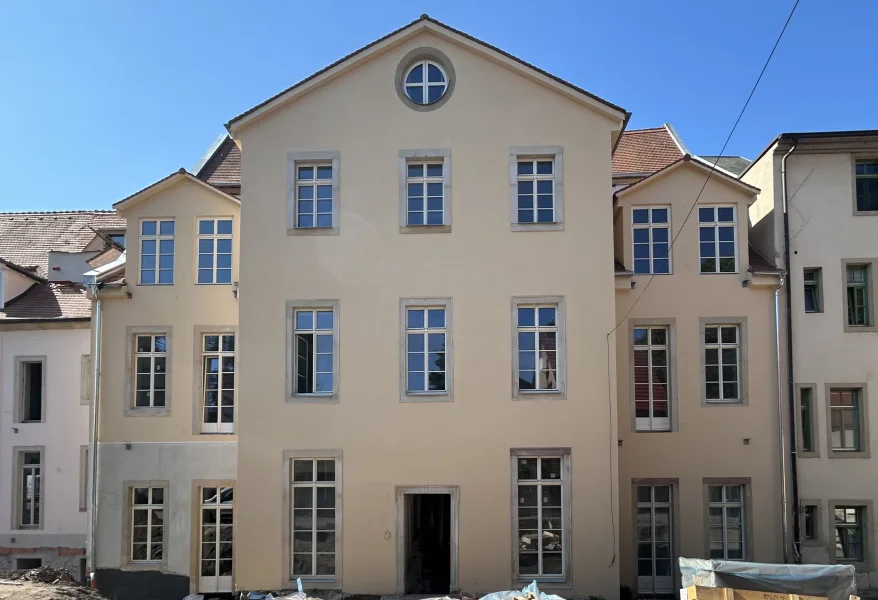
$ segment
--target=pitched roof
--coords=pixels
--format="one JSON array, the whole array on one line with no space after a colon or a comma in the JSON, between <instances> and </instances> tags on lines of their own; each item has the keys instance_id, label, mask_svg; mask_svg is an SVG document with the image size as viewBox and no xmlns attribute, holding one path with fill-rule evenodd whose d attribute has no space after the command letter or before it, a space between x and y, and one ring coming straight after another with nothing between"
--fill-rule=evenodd
<instances>
[{"instance_id":1,"label":"pitched roof","mask_svg":"<svg viewBox=\"0 0 878 600\"><path fill-rule=\"evenodd\" d=\"M669 124L661 127L637 130L628 130L623 133L614 153L612 163L612 171L614 176L629 174L633 176L643 176L659 170L682 158L686 153L682 145L673 133Z\"/></svg>"},{"instance_id":2,"label":"pitched roof","mask_svg":"<svg viewBox=\"0 0 878 600\"><path fill-rule=\"evenodd\" d=\"M105 228L125 228L125 219L118 216L113 211L92 210L86 211L6 213L0 213L0 258L28 270L33 269L36 275L44 279L48 277L48 251L81 252L91 242L95 235L93 230Z\"/></svg>"},{"instance_id":3,"label":"pitched roof","mask_svg":"<svg viewBox=\"0 0 878 600\"><path fill-rule=\"evenodd\" d=\"M762 254L750 243L748 250L749 258L749 271L756 273L779 273L782 271L771 260Z\"/></svg>"},{"instance_id":4,"label":"pitched roof","mask_svg":"<svg viewBox=\"0 0 878 600\"><path fill-rule=\"evenodd\" d=\"M751 163L749 159L739 156L727 156L699 155L700 158L712 164L716 164L716 166L739 176L748 168Z\"/></svg>"},{"instance_id":5,"label":"pitched roof","mask_svg":"<svg viewBox=\"0 0 878 600\"><path fill-rule=\"evenodd\" d=\"M87 298L86 289L83 285L77 283L61 282L43 282L36 284L20 295L6 303L5 307L0 310L0 323L27 320L89 320L91 313L91 301Z\"/></svg>"},{"instance_id":6,"label":"pitched roof","mask_svg":"<svg viewBox=\"0 0 878 600\"><path fill-rule=\"evenodd\" d=\"M218 187L231 186L241 186L241 152L237 145L231 137L226 137L217 145L203 163L194 173L197 178L205 182Z\"/></svg>"},{"instance_id":7,"label":"pitched roof","mask_svg":"<svg viewBox=\"0 0 878 600\"><path fill-rule=\"evenodd\" d=\"M136 204L147 199L169 187L183 181L188 181L193 182L197 185L209 190L234 203L240 206L240 199L232 195L216 186L208 184L181 167L180 169L150 185L113 204L113 207L118 211L124 211Z\"/></svg>"},{"instance_id":8,"label":"pitched roof","mask_svg":"<svg viewBox=\"0 0 878 600\"><path fill-rule=\"evenodd\" d=\"M639 188L652 183L658 179L667 175L682 166L687 164L700 169L707 173L708 177L716 175L719 180L755 195L760 191L758 188L739 180L735 175L698 157L686 153L678 160L652 173L625 187L614 192L614 197L619 198L630 193L631 189Z\"/></svg>"}]
</instances>

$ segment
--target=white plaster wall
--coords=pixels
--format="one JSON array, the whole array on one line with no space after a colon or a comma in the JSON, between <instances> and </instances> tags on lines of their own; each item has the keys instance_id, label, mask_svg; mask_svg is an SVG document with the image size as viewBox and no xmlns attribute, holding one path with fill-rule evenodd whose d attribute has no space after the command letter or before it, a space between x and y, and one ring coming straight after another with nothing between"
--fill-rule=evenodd
<instances>
[{"instance_id":1,"label":"white plaster wall","mask_svg":"<svg viewBox=\"0 0 878 600\"><path fill-rule=\"evenodd\" d=\"M237 446L235 442L217 443L205 442L183 443L133 443L130 450L122 443L99 444L98 456L100 469L99 478L98 522L96 567L100 569L127 568L122 564L123 544L128 542L125 532L128 506L126 481L166 481L168 489L165 498L165 522L167 526L167 564L154 570L189 576L192 529L193 480L235 480L237 471Z\"/></svg>"},{"instance_id":2,"label":"white plaster wall","mask_svg":"<svg viewBox=\"0 0 878 600\"><path fill-rule=\"evenodd\" d=\"M80 466L80 447L88 444L89 426L89 406L80 403L81 356L89 353L89 329L0 331L0 536L12 531L13 517L14 463L13 446L44 446L42 507L43 513L42 530L28 532L28 537L39 536L55 539L70 539L66 534L85 535L87 526L86 512L79 512ZM15 356L45 356L46 382L44 423L14 423Z\"/></svg>"},{"instance_id":3,"label":"white plaster wall","mask_svg":"<svg viewBox=\"0 0 878 600\"><path fill-rule=\"evenodd\" d=\"M82 282L82 274L93 269L86 261L96 255L98 252L65 252L49 251L49 264L48 279L51 281L63 281Z\"/></svg>"}]
</instances>

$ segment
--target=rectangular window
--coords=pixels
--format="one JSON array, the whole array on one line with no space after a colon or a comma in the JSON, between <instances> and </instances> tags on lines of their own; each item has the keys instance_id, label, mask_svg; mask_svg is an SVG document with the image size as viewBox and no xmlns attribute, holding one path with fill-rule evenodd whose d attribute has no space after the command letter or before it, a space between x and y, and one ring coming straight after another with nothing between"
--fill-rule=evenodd
<instances>
[{"instance_id":1,"label":"rectangular window","mask_svg":"<svg viewBox=\"0 0 878 600\"><path fill-rule=\"evenodd\" d=\"M804 505L804 536L806 540L818 540L818 520L817 513L819 508L815 505Z\"/></svg>"},{"instance_id":2,"label":"rectangular window","mask_svg":"<svg viewBox=\"0 0 878 600\"><path fill-rule=\"evenodd\" d=\"M566 572L565 545L571 542L563 537L569 508L564 504L564 486L568 485L563 476L566 469L562 469L566 456L516 456L517 484L517 551L518 573L520 578L544 577L563 578Z\"/></svg>"},{"instance_id":3,"label":"rectangular window","mask_svg":"<svg viewBox=\"0 0 878 600\"><path fill-rule=\"evenodd\" d=\"M446 384L446 307L413 307L406 308L406 392L410 394L447 391Z\"/></svg>"},{"instance_id":4,"label":"rectangular window","mask_svg":"<svg viewBox=\"0 0 878 600\"><path fill-rule=\"evenodd\" d=\"M806 313L819 313L823 312L822 299L822 268L807 268L803 270L804 288L804 304Z\"/></svg>"},{"instance_id":5,"label":"rectangular window","mask_svg":"<svg viewBox=\"0 0 878 600\"><path fill-rule=\"evenodd\" d=\"M19 406L19 422L25 423L32 422L40 422L44 420L43 410L45 405L44 398L44 360L20 360L19 365L19 396L18 400Z\"/></svg>"},{"instance_id":6,"label":"rectangular window","mask_svg":"<svg viewBox=\"0 0 878 600\"><path fill-rule=\"evenodd\" d=\"M855 327L866 327L871 326L872 318L871 314L869 286L870 265L846 265L846 292L848 325Z\"/></svg>"},{"instance_id":7,"label":"rectangular window","mask_svg":"<svg viewBox=\"0 0 878 600\"><path fill-rule=\"evenodd\" d=\"M296 172L295 180L296 206L296 228L331 228L333 224L333 167L332 162L297 163L295 164Z\"/></svg>"},{"instance_id":8,"label":"rectangular window","mask_svg":"<svg viewBox=\"0 0 878 600\"><path fill-rule=\"evenodd\" d=\"M88 508L88 485L89 481L88 458L88 446L84 445L80 447L80 462L79 485L79 512L86 512Z\"/></svg>"},{"instance_id":9,"label":"rectangular window","mask_svg":"<svg viewBox=\"0 0 878 600\"><path fill-rule=\"evenodd\" d=\"M814 425L816 416L815 411L813 395L813 388L807 387L803 387L799 389L800 399L801 440L801 452L817 452L815 436L816 432Z\"/></svg>"},{"instance_id":10,"label":"rectangular window","mask_svg":"<svg viewBox=\"0 0 878 600\"><path fill-rule=\"evenodd\" d=\"M165 495L165 489L161 487L137 487L131 489L131 551L130 558L132 563L159 562L164 561L165 519L164 501Z\"/></svg>"},{"instance_id":11,"label":"rectangular window","mask_svg":"<svg viewBox=\"0 0 878 600\"><path fill-rule=\"evenodd\" d=\"M669 404L670 393L669 370L669 331L665 325L655 327L638 327L633 330L634 358L633 362L634 376L634 394L636 431L670 431Z\"/></svg>"},{"instance_id":12,"label":"rectangular window","mask_svg":"<svg viewBox=\"0 0 878 600\"><path fill-rule=\"evenodd\" d=\"M173 219L166 219L162 220L147 220L141 221L141 228L140 285L170 285L174 283L175 223Z\"/></svg>"},{"instance_id":13,"label":"rectangular window","mask_svg":"<svg viewBox=\"0 0 878 600\"><path fill-rule=\"evenodd\" d=\"M728 560L745 560L745 508L744 485L738 484L733 485L721 484L708 486L708 504L709 550L711 559Z\"/></svg>"},{"instance_id":14,"label":"rectangular window","mask_svg":"<svg viewBox=\"0 0 878 600\"><path fill-rule=\"evenodd\" d=\"M865 562L865 543L866 539L865 518L865 509L860 506L834 506L835 545L835 560L840 563L858 563Z\"/></svg>"},{"instance_id":15,"label":"rectangular window","mask_svg":"<svg viewBox=\"0 0 878 600\"><path fill-rule=\"evenodd\" d=\"M292 578L299 577L334 579L336 571L336 534L337 530L336 507L336 460L331 458L323 459L292 459L291 464L292 473L291 494L293 540L291 574Z\"/></svg>"},{"instance_id":16,"label":"rectangular window","mask_svg":"<svg viewBox=\"0 0 878 600\"><path fill-rule=\"evenodd\" d=\"M558 325L557 320L558 304L536 304L532 305L520 304L517 308L517 329L518 349L517 366L519 391L558 391Z\"/></svg>"},{"instance_id":17,"label":"rectangular window","mask_svg":"<svg viewBox=\"0 0 878 600\"><path fill-rule=\"evenodd\" d=\"M714 325L704 327L705 398L707 402L737 402L741 400L739 367L740 363L740 346L739 325Z\"/></svg>"},{"instance_id":18,"label":"rectangular window","mask_svg":"<svg viewBox=\"0 0 878 600\"><path fill-rule=\"evenodd\" d=\"M406 225L411 226L437 226L445 224L444 205L444 198L445 176L443 159L432 161L409 161L406 165Z\"/></svg>"},{"instance_id":19,"label":"rectangular window","mask_svg":"<svg viewBox=\"0 0 878 600\"><path fill-rule=\"evenodd\" d=\"M637 574L638 592L645 595L660 594L671 594L674 588L673 581L673 556L672 489L672 485L636 485Z\"/></svg>"},{"instance_id":20,"label":"rectangular window","mask_svg":"<svg viewBox=\"0 0 878 600\"><path fill-rule=\"evenodd\" d=\"M518 158L517 163L517 195L518 201L517 222L521 224L530 223L557 223L555 212L555 160L549 156L540 158Z\"/></svg>"},{"instance_id":21,"label":"rectangular window","mask_svg":"<svg viewBox=\"0 0 878 600\"><path fill-rule=\"evenodd\" d=\"M39 528L42 523L42 512L41 508L42 486L41 472L42 454L39 450L18 451L17 462L19 468L17 485L20 501L18 505L19 511L17 520L19 528L24 529Z\"/></svg>"},{"instance_id":22,"label":"rectangular window","mask_svg":"<svg viewBox=\"0 0 878 600\"><path fill-rule=\"evenodd\" d=\"M633 261L635 274L669 274L671 269L670 260L670 224L669 220L670 212L670 207L632 208L632 217Z\"/></svg>"},{"instance_id":23,"label":"rectangular window","mask_svg":"<svg viewBox=\"0 0 878 600\"><path fill-rule=\"evenodd\" d=\"M334 312L332 308L294 310L295 388L295 395L333 394L334 361Z\"/></svg>"},{"instance_id":24,"label":"rectangular window","mask_svg":"<svg viewBox=\"0 0 878 600\"><path fill-rule=\"evenodd\" d=\"M202 336L203 418L202 433L233 433L235 417L235 334L206 334Z\"/></svg>"},{"instance_id":25,"label":"rectangular window","mask_svg":"<svg viewBox=\"0 0 878 600\"><path fill-rule=\"evenodd\" d=\"M698 210L699 222L700 273L737 273L737 239L736 206L700 206Z\"/></svg>"},{"instance_id":26,"label":"rectangular window","mask_svg":"<svg viewBox=\"0 0 878 600\"><path fill-rule=\"evenodd\" d=\"M857 212L865 212L878 211L878 160L873 159L869 160L857 161L855 168L856 190L856 208Z\"/></svg>"},{"instance_id":27,"label":"rectangular window","mask_svg":"<svg viewBox=\"0 0 878 600\"><path fill-rule=\"evenodd\" d=\"M830 422L831 450L837 452L863 452L862 440L861 389L830 389L829 397L830 407Z\"/></svg>"},{"instance_id":28,"label":"rectangular window","mask_svg":"<svg viewBox=\"0 0 878 600\"><path fill-rule=\"evenodd\" d=\"M198 248L198 266L197 283L202 284L231 284L232 280L232 219L199 219L197 240Z\"/></svg>"},{"instance_id":29,"label":"rectangular window","mask_svg":"<svg viewBox=\"0 0 878 600\"><path fill-rule=\"evenodd\" d=\"M158 408L166 406L166 388L168 340L166 334L136 334L135 339L135 389L134 408Z\"/></svg>"}]
</instances>

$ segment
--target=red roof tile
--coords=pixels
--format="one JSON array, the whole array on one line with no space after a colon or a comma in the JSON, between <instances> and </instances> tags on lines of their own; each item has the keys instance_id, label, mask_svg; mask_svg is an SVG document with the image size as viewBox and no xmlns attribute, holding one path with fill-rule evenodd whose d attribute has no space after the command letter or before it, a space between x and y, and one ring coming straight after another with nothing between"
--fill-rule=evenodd
<instances>
[{"instance_id":1,"label":"red roof tile","mask_svg":"<svg viewBox=\"0 0 878 600\"><path fill-rule=\"evenodd\" d=\"M199 171L196 176L205 182L218 187L229 186L241 186L241 152L237 145L231 138L227 137Z\"/></svg>"},{"instance_id":2,"label":"red roof tile","mask_svg":"<svg viewBox=\"0 0 878 600\"><path fill-rule=\"evenodd\" d=\"M7 303L4 308L0 310L0 323L22 320L46 320L89 319L91 315L91 302L86 295L86 289L82 284L62 282L46 282L36 284L19 296Z\"/></svg>"},{"instance_id":3,"label":"red roof tile","mask_svg":"<svg viewBox=\"0 0 878 600\"><path fill-rule=\"evenodd\" d=\"M677 144L667 127L625 131L615 150L612 161L612 171L614 175L629 174L648 174L659 170L669 165L683 157L684 153Z\"/></svg>"}]
</instances>

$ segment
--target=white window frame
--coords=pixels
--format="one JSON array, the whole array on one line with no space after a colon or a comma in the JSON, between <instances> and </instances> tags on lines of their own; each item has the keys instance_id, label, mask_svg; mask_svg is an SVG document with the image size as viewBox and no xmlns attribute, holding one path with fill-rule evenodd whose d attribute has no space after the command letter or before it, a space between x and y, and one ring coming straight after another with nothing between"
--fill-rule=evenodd
<instances>
[{"instance_id":1,"label":"white window frame","mask_svg":"<svg viewBox=\"0 0 878 600\"><path fill-rule=\"evenodd\" d=\"M201 433L234 433L235 429L237 402L237 362L236 358L237 344L236 334L232 331L224 332L205 332L200 335L201 362ZM208 401L207 396L212 389L208 389L208 377L214 374L207 371L207 360L218 360L217 383L217 402L216 406L217 414L217 421L213 423L207 422ZM223 402L223 395L224 391L230 391L232 395L232 421L224 421L222 417L224 407L228 407ZM218 345L216 351L205 349L209 337L216 337ZM223 376L231 374L233 378L232 388L223 388ZM224 338L232 338L232 350L223 350ZM224 364L231 359L232 371L224 371Z\"/></svg>"},{"instance_id":2,"label":"white window frame","mask_svg":"<svg viewBox=\"0 0 878 600\"><path fill-rule=\"evenodd\" d=\"M14 523L15 529L30 530L44 529L45 515L43 498L45 491L45 486L43 468L45 464L45 447L39 447L14 447L13 451L15 458L15 483L12 487L14 496L12 504L15 509ZM24 457L29 454L37 454L39 462L26 464ZM29 523L24 523L25 505L26 500L30 500ZM28 488L28 477L32 477L34 485Z\"/></svg>"},{"instance_id":3,"label":"white window frame","mask_svg":"<svg viewBox=\"0 0 878 600\"><path fill-rule=\"evenodd\" d=\"M713 205L697 205L698 213L699 274L734 274L739 272L739 254L738 215L737 206L725 204ZM720 266L720 250L719 230L726 227L731 227L733 231L734 257L734 269L730 271L721 271ZM701 229L713 229L713 247L715 263L713 271L703 271L701 262L702 258L711 258L701 256L701 243L707 244L712 242L701 242ZM732 211L733 221L718 221L718 210L729 207ZM713 209L713 221L702 223L700 217L701 209Z\"/></svg>"},{"instance_id":4,"label":"white window frame","mask_svg":"<svg viewBox=\"0 0 878 600\"><path fill-rule=\"evenodd\" d=\"M287 156L287 235L339 235L340 179L340 153L336 151L316 151L314 152L290 152ZM298 215L298 190L299 186L306 187L310 185L313 190L312 199L314 203L312 213L314 220L312 226L299 226ZM331 185L331 226L317 226L317 184L322 185ZM315 167L314 180L299 180L299 167ZM326 167L331 167L331 179L317 180L317 166Z\"/></svg>"},{"instance_id":5,"label":"white window frame","mask_svg":"<svg viewBox=\"0 0 878 600\"><path fill-rule=\"evenodd\" d=\"M803 308L805 313L809 314L824 313L822 283L823 275L821 267L803 268ZM808 310L807 304L804 300L808 297L808 290L813 290L814 306L814 310Z\"/></svg>"},{"instance_id":6,"label":"white window frame","mask_svg":"<svg viewBox=\"0 0 878 600\"><path fill-rule=\"evenodd\" d=\"M452 298L405 298L400 300L400 402L435 401L453 401L453 377ZM431 390L427 389L410 391L408 387L409 363L409 334L414 335L423 335L424 345L423 355L426 362L429 358L429 334L442 334L444 338L445 370L445 385L443 390ZM425 320L423 328L409 329L408 310L420 310L425 311ZM428 327L429 315L426 311L438 309L444 310L444 328ZM429 371L425 370L425 387L427 387Z\"/></svg>"},{"instance_id":7,"label":"white window frame","mask_svg":"<svg viewBox=\"0 0 878 600\"><path fill-rule=\"evenodd\" d=\"M162 332L142 332L133 334L133 357L133 403L131 408L135 410L150 409L168 410L168 399L170 363L169 349L170 343L170 334ZM137 393L146 390L149 394L149 404L141 406L137 404ZM142 336L150 338L150 349L147 353L139 351L139 340ZM150 362L150 369L149 373L140 371L138 364L140 358L148 358ZM141 388L138 384L138 375L149 375L149 388ZM164 403L160 405L155 404L155 391L162 391L164 395ZM156 350L156 338L165 338L165 351ZM156 375L163 375L165 379L164 387L158 389L155 384ZM156 371L156 359L164 359L165 370L160 373Z\"/></svg>"},{"instance_id":8,"label":"white window frame","mask_svg":"<svg viewBox=\"0 0 878 600\"><path fill-rule=\"evenodd\" d=\"M439 102L449 90L449 76L444 66L437 61L430 58L424 58L414 62L406 69L402 78L402 82L403 92L410 102L419 106L427 106ZM443 82L430 82L428 75L429 66L435 66L440 72L443 78ZM407 80L412 71L418 66L422 66L422 82L407 83ZM420 88L422 92L422 102L415 101L409 94L409 88ZM439 97L435 100L429 101L429 87L441 87L442 91Z\"/></svg>"},{"instance_id":9,"label":"white window frame","mask_svg":"<svg viewBox=\"0 0 878 600\"><path fill-rule=\"evenodd\" d=\"M444 165L442 160L408 159L406 166L406 190L407 211L406 227L432 227L445 225L444 204ZM415 196L410 193L412 185L421 186L421 196ZM429 191L431 184L439 188L440 196L430 195ZM414 210L411 205L412 201L419 198L421 202L421 210ZM430 223L430 215L439 212L439 223ZM430 201L439 198L439 209L431 208ZM412 215L420 215L420 223L411 222ZM438 167L440 171L440 175L430 174L430 169ZM422 175L412 175L412 168L420 168Z\"/></svg>"},{"instance_id":10,"label":"white window frame","mask_svg":"<svg viewBox=\"0 0 878 600\"><path fill-rule=\"evenodd\" d=\"M131 485L128 489L128 503L130 530L128 537L127 547L129 563L136 565L147 564L151 565L167 563L167 542L169 535L170 517L168 507L169 492L167 485L158 485L144 484L142 485ZM145 511L147 515L146 559L134 559L134 543L141 545L145 542L135 542L135 515L136 511ZM148 496L146 504L135 504L136 489L146 489ZM152 559L152 549L156 546L160 546L162 555L160 559ZM153 528L161 527L161 539L157 542L153 540ZM162 503L156 503L153 495L155 490L162 490ZM154 524L155 511L162 511L162 524Z\"/></svg>"},{"instance_id":11,"label":"white window frame","mask_svg":"<svg viewBox=\"0 0 878 600\"><path fill-rule=\"evenodd\" d=\"M175 260L176 248L175 237L176 229L175 218L148 218L139 220L139 244L138 248L139 260L138 280L140 285L173 285L175 277ZM144 251L144 241L155 241L156 251L146 255L155 257L155 267L145 270L143 265ZM156 235L143 234L143 226L148 222L156 223ZM159 283L161 271L171 271L171 282ZM170 241L172 245L172 253L161 253L162 241ZM171 256L171 268L161 268L161 256ZM143 278L144 271L153 271L155 276L153 282L145 282ZM173 233L162 233L162 224L171 223Z\"/></svg>"},{"instance_id":12,"label":"white window frame","mask_svg":"<svg viewBox=\"0 0 878 600\"><path fill-rule=\"evenodd\" d=\"M704 326L705 333L702 337L704 368L703 375L705 386L703 391L705 402L711 404L733 404L743 402L744 397L742 375L743 364L742 357L742 329L740 325L733 323L711 323ZM736 377L734 381L737 386L738 394L733 398L724 397L723 384L733 382L724 380L723 370L724 366L732 366L723 362L723 349L735 349L736 361L734 365L736 369ZM722 341L722 329L734 329L736 342L732 343ZM719 387L719 398L708 398L707 387L711 383L717 383ZM707 376L707 367L717 366L719 381L708 381ZM705 337L707 329L717 329L717 343L707 343ZM707 350L716 350L718 364L707 364Z\"/></svg>"},{"instance_id":13,"label":"white window frame","mask_svg":"<svg viewBox=\"0 0 878 600\"><path fill-rule=\"evenodd\" d=\"M643 206L631 206L632 246L632 269L635 275L668 275L673 274L671 223L671 205ZM663 259L654 257L655 245L663 243L668 247L667 258ZM665 210L667 214L667 220L663 223L653 223L653 213L658 210ZM636 230L646 230L649 241L645 244L641 242L635 242L635 234ZM648 221L644 223L635 223L635 212L640 210L647 210ZM656 272L654 263L658 260L668 260L668 272ZM654 232L658 230L667 230L667 242L654 242ZM635 248L640 245L646 245L648 249L648 255L646 259L636 257ZM637 272L636 265L638 260L648 260L649 270L645 272Z\"/></svg>"},{"instance_id":14,"label":"white window frame","mask_svg":"<svg viewBox=\"0 0 878 600\"><path fill-rule=\"evenodd\" d=\"M510 218L512 231L558 231L564 229L563 158L563 148L559 146L525 146L523 147L511 147L509 157L510 179ZM553 188L553 220L549 222L538 222L538 204L537 181L552 180ZM532 195L533 200L532 209L534 213L534 222L519 222L518 185L519 181L533 181ZM536 162L551 161L553 166L553 174L537 174ZM518 162L533 162L533 175L518 175Z\"/></svg>"},{"instance_id":15,"label":"white window frame","mask_svg":"<svg viewBox=\"0 0 878 600\"><path fill-rule=\"evenodd\" d=\"M199 544L197 555L197 587L198 591L211 590L220 593L233 590L233 564L229 567L228 574L219 575L219 569L222 562L233 562L235 541L234 536L234 497L235 491L234 486L212 481L208 484L197 486L198 500L198 533L196 538ZM206 558L203 551L205 546L212 543L204 538L204 531L208 528L213 529L213 558ZM205 563L213 563L216 568L214 576L202 574ZM231 544L232 557L222 557L222 544ZM206 524L204 518L205 513L214 513L214 523ZM223 517L231 512L231 522L222 522ZM222 538L224 533L230 533L229 539Z\"/></svg>"},{"instance_id":16,"label":"white window frame","mask_svg":"<svg viewBox=\"0 0 878 600\"><path fill-rule=\"evenodd\" d=\"M537 393L556 393L560 391L559 378L560 365L559 360L559 314L560 310L558 305L554 303L534 303L526 304L522 303L516 306L515 314L516 318L516 339L520 340L520 334L534 334L534 349L521 350L519 341L517 349L516 373L517 377L517 390L520 394ZM546 370L550 371L553 369L541 369L541 363L540 334L554 334L555 346L555 386L541 387L540 372ZM520 356L524 353L534 353L535 380L533 389L521 388L520 381L521 365ZM539 313L541 309L550 309L555 311L555 325L539 325ZM534 310L535 320L533 326L521 325L519 321L519 313L523 310Z\"/></svg>"},{"instance_id":17,"label":"white window frame","mask_svg":"<svg viewBox=\"0 0 878 600\"><path fill-rule=\"evenodd\" d=\"M639 533L635 533L635 549L645 544L650 546L650 556L641 558L639 552L635 553L634 564L637 581L637 590L639 594L646 596L672 593L676 571L675 558L678 554L678 530L675 506L678 501L679 480L640 480L632 481L632 496L635 508L634 520L635 532L641 526L639 511L645 509L649 511L650 540L646 541L640 538ZM667 509L668 519L668 540L656 540L656 509ZM657 560L668 560L671 572L667 575L657 575ZM640 561L650 561L652 575L639 575ZM668 543L669 554L667 558L658 556L656 545ZM668 488L668 501L657 500L656 488ZM639 500L639 488L649 489L650 501ZM648 582L650 590L645 589Z\"/></svg>"},{"instance_id":18,"label":"white window frame","mask_svg":"<svg viewBox=\"0 0 878 600\"><path fill-rule=\"evenodd\" d=\"M399 232L403 234L416 233L447 233L451 231L451 196L452 192L451 181L451 149L408 149L399 151L398 155L399 165ZM425 177L420 179L424 182L426 193L426 182L437 183L441 180L443 197L443 220L441 224L435 225L408 225L408 165L413 164L437 164L442 163L442 177L426 177L426 168L424 172ZM426 195L423 214L426 222Z\"/></svg>"},{"instance_id":19,"label":"white window frame","mask_svg":"<svg viewBox=\"0 0 878 600\"><path fill-rule=\"evenodd\" d=\"M339 385L339 340L340 306L338 300L304 300L304 301L287 301L287 401L296 402L337 402ZM316 336L318 331L325 335L332 335L332 390L316 392L317 361L316 342L312 344L312 353L311 363L314 392L299 393L297 389L298 377L298 354L297 334L302 333L310 333ZM332 329L316 330L316 316L312 318L312 325L315 329L305 330L297 328L297 313L312 312L332 311Z\"/></svg>"},{"instance_id":20,"label":"white window frame","mask_svg":"<svg viewBox=\"0 0 878 600\"><path fill-rule=\"evenodd\" d=\"M570 448L524 448L526 449L511 449L512 521L512 544L513 584L534 580L545 583L569 583L572 569L570 558L570 549L573 539L571 521L571 487ZM544 485L557 485L561 487L561 540L562 573L546 575L538 574L524 574L520 572L519 553L520 537L518 509L520 505L518 485L535 485L538 489ZM537 480L519 480L519 459L538 459L549 458L560 459L560 468L561 478L559 483L547 483L554 480L541 478L541 459L537 463ZM542 534L543 521L542 516L542 494L538 491L537 496L538 502L537 511L538 537ZM540 573L542 573L542 556L545 549L540 547L538 554L538 564Z\"/></svg>"},{"instance_id":21,"label":"white window frame","mask_svg":"<svg viewBox=\"0 0 878 600\"><path fill-rule=\"evenodd\" d=\"M340 474L339 462L333 455L324 457L294 457L289 460L290 498L291 545L289 568L291 579L300 577L304 580L329 582L334 581L339 572L338 558L341 540L339 527L340 513L339 492L337 486ZM311 556L312 566L311 573L296 573L294 569L296 552L295 551L295 516L296 512L295 493L297 489L308 489L312 490L311 501L311 506L304 509L312 511L311 546ZM334 535L334 551L330 553L317 553L317 539L318 533L332 531ZM295 462L308 462L312 462L312 479L307 482L295 482ZM334 573L317 575L317 554L333 554ZM330 481L318 481L318 461L328 461L334 463L334 479ZM333 510L333 529L318 529L317 510ZM332 489L333 507L330 509L317 507L318 489Z\"/></svg>"},{"instance_id":22,"label":"white window frame","mask_svg":"<svg viewBox=\"0 0 878 600\"><path fill-rule=\"evenodd\" d=\"M747 561L749 557L749 536L748 525L749 517L747 507L747 484L734 482L723 483L719 482L706 482L707 506L708 510L706 516L708 527L706 534L706 541L708 549L707 557L710 557L710 533L709 529L710 517L710 508L722 509L722 533L723 557L711 560ZM728 508L740 508L741 520L741 537L740 541L742 556L738 558L728 558L729 551L728 520ZM722 501L714 502L710 500L710 490L713 486L722 488ZM727 500L727 488L740 487L740 501Z\"/></svg>"},{"instance_id":23,"label":"white window frame","mask_svg":"<svg viewBox=\"0 0 878 600\"><path fill-rule=\"evenodd\" d=\"M233 280L233 262L234 244L233 239L234 221L232 217L212 217L208 218L197 218L196 223L196 253L197 257L195 281L197 285L231 285ZM218 257L228 255L229 267L218 267ZM229 282L218 282L218 272L227 270ZM201 223L212 223L212 233L201 233ZM229 241L229 252L219 252L219 241ZM210 241L212 249L210 252L202 252L201 241ZM210 256L211 267L201 267L201 256ZM228 233L219 233L219 226L221 222L228 223L230 228ZM210 281L200 281L202 272L210 272Z\"/></svg>"},{"instance_id":24,"label":"white window frame","mask_svg":"<svg viewBox=\"0 0 878 600\"><path fill-rule=\"evenodd\" d=\"M671 373L671 327L667 325L634 325L632 331L632 341L634 357L638 351L647 351L648 399L650 417L636 417L637 391L637 368L636 362L632 359L632 368L634 372L633 382L634 412L635 427L636 431L671 431L672 388ZM653 380L653 374L655 368L664 368L666 373L665 392L666 411L668 416L664 417L653 417L655 400L654 391L656 384ZM638 345L633 334L638 330L647 330L647 345ZM652 335L653 330L661 330L665 332L665 344L653 344ZM665 364L657 366L653 364L653 352L665 352Z\"/></svg>"}]
</instances>

